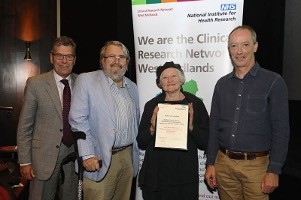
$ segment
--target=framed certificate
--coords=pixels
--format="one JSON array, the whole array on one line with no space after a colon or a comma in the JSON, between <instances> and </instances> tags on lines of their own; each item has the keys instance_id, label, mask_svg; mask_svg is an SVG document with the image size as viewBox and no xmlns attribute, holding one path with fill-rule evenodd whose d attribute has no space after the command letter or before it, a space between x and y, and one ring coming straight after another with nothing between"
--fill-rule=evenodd
<instances>
[{"instance_id":1,"label":"framed certificate","mask_svg":"<svg viewBox=\"0 0 301 200\"><path fill-rule=\"evenodd\" d=\"M169 148L182 149L187 150L188 116L188 105L180 104L170 104L158 103L159 110L157 116L156 130L155 147L165 148Z\"/></svg>"}]
</instances>

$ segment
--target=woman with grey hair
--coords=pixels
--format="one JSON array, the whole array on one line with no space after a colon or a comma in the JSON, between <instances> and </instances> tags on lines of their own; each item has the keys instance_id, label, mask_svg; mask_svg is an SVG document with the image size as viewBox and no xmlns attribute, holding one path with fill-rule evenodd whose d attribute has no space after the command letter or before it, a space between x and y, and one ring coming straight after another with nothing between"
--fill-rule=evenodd
<instances>
[{"instance_id":1,"label":"woman with grey hair","mask_svg":"<svg viewBox=\"0 0 301 200\"><path fill-rule=\"evenodd\" d=\"M172 62L167 62L162 66L158 66L156 73L157 77L156 82L158 87L162 89L162 93L152 99L146 103L144 109L138 131L137 141L140 149L145 151L145 157L139 174L138 181L139 185L142 190L142 195L145 200L158 200L167 199L180 200L184 199L189 200L197 200L199 196L198 192L199 188L199 180L198 149L205 150L208 138L208 113L201 99L192 94L182 90L182 86L185 82L185 75L180 65ZM184 104L188 105L188 115L187 139L187 150L183 150L170 148L161 148L155 147L156 127L156 121L158 110L158 103L179 104Z\"/></svg>"}]
</instances>

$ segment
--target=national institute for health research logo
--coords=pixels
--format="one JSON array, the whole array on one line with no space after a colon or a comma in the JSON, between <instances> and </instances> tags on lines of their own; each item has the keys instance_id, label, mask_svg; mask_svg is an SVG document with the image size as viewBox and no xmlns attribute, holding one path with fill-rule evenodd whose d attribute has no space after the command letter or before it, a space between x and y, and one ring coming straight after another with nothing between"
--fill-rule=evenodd
<instances>
[{"instance_id":1,"label":"national institute for health research logo","mask_svg":"<svg viewBox=\"0 0 301 200\"><path fill-rule=\"evenodd\" d=\"M221 11L236 10L236 4L234 3L232 4L221 4L221 8L220 6L221 10Z\"/></svg>"},{"instance_id":2,"label":"national institute for health research logo","mask_svg":"<svg viewBox=\"0 0 301 200\"><path fill-rule=\"evenodd\" d=\"M168 3L177 2L181 2L196 1L203 1L201 0L132 0L132 5L138 5L153 4Z\"/></svg>"}]
</instances>

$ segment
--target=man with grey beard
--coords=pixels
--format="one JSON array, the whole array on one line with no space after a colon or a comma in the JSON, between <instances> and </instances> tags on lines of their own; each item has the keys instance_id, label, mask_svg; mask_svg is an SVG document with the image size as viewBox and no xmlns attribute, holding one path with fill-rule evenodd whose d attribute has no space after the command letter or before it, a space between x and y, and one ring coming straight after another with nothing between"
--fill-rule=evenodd
<instances>
[{"instance_id":1,"label":"man with grey beard","mask_svg":"<svg viewBox=\"0 0 301 200\"><path fill-rule=\"evenodd\" d=\"M91 199L95 200L112 199L128 200L130 197L133 178L138 174L139 151L136 140L138 126L140 117L138 92L137 85L129 79L124 76L129 64L130 58L128 49L120 41L108 41L102 48L100 52L100 64L102 69L93 72L83 73L79 75L74 88L74 92L72 97L69 121L72 128L73 132L83 132L87 135L85 140L79 139L78 144L79 155L83 160L83 165L85 169L83 181L83 192L85 200ZM102 165L99 164L101 159Z\"/></svg>"}]
</instances>

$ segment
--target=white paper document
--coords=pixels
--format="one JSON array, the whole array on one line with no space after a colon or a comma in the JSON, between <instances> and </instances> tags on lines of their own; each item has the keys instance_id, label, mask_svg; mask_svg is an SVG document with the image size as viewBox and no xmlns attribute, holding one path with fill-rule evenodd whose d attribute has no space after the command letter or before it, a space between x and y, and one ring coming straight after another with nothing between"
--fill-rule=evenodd
<instances>
[{"instance_id":1,"label":"white paper document","mask_svg":"<svg viewBox=\"0 0 301 200\"><path fill-rule=\"evenodd\" d=\"M188 116L188 105L180 104L168 104L158 103L159 110L157 115L156 134L155 147L183 149L187 150Z\"/></svg>"}]
</instances>

